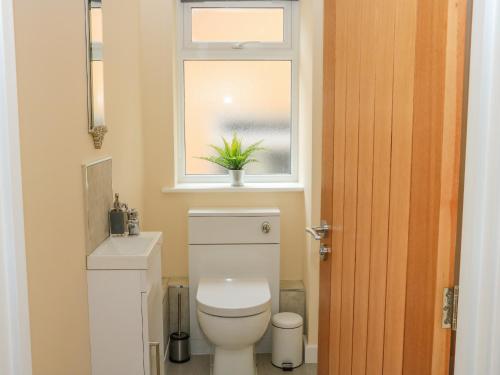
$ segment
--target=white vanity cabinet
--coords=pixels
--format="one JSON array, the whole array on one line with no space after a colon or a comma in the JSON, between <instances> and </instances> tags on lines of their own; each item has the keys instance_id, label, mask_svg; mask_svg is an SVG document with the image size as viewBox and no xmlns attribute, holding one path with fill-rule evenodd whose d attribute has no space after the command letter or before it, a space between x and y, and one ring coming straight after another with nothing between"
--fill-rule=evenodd
<instances>
[{"instance_id":1,"label":"white vanity cabinet","mask_svg":"<svg viewBox=\"0 0 500 375\"><path fill-rule=\"evenodd\" d=\"M164 358L161 272L161 254L162 234L157 232L147 232L137 236L109 238L87 257L87 269L91 347L92 375L164 375Z\"/></svg>"}]
</instances>

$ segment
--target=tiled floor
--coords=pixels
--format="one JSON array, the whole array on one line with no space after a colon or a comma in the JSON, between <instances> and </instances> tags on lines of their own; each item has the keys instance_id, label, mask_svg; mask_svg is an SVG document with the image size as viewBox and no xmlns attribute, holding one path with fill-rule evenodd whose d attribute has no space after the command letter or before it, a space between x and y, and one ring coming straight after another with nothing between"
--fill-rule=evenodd
<instances>
[{"instance_id":1,"label":"tiled floor","mask_svg":"<svg viewBox=\"0 0 500 375\"><path fill-rule=\"evenodd\" d=\"M193 356L189 362L182 364L176 364L172 363L167 360L166 375L210 375L210 360L209 356ZM281 374L304 375L317 375L316 365L309 364L305 364L300 367L293 370L293 372L284 372L280 369L275 367L271 364L271 354L259 354L257 357L257 371L258 375L273 375Z\"/></svg>"}]
</instances>

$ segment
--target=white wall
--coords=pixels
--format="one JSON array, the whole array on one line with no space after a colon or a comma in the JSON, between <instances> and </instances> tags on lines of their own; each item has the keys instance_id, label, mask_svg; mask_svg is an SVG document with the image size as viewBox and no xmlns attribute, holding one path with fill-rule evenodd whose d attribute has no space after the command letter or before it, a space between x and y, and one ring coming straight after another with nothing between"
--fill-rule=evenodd
<instances>
[{"instance_id":1,"label":"white wall","mask_svg":"<svg viewBox=\"0 0 500 375\"><path fill-rule=\"evenodd\" d=\"M12 0L5 0L0 3L0 375L28 375L32 373L31 362L31 347L30 343L26 270L26 262L24 244L20 168L18 116L14 44Z\"/></svg>"},{"instance_id":2,"label":"white wall","mask_svg":"<svg viewBox=\"0 0 500 375\"><path fill-rule=\"evenodd\" d=\"M460 294L456 357L456 375L496 375L500 373L500 286L500 26L498 22L500 18L500 3L496 0L476 0L474 4L472 38L471 66L467 139L463 230L462 239L462 252L460 276Z\"/></svg>"}]
</instances>

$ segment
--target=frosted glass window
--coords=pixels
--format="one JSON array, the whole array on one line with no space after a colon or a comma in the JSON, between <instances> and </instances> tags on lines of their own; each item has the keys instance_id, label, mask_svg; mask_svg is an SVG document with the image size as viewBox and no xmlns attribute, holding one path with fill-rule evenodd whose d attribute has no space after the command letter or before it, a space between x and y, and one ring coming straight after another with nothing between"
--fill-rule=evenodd
<instances>
[{"instance_id":1,"label":"frosted glass window","mask_svg":"<svg viewBox=\"0 0 500 375\"><path fill-rule=\"evenodd\" d=\"M193 8L191 20L193 42L243 42L247 41L270 42L283 42L284 38L284 8Z\"/></svg>"},{"instance_id":2,"label":"frosted glass window","mask_svg":"<svg viewBox=\"0 0 500 375\"><path fill-rule=\"evenodd\" d=\"M266 175L273 174L291 174L291 112L292 74L291 61L198 61L184 61L184 88L185 166L187 175L225 174L224 169L195 157L212 155L213 151L208 144L222 144L221 135L230 139L234 131L242 138L245 146L263 139L263 147L268 149L255 155L259 163L249 164L246 169L248 174Z\"/></svg>"}]
</instances>

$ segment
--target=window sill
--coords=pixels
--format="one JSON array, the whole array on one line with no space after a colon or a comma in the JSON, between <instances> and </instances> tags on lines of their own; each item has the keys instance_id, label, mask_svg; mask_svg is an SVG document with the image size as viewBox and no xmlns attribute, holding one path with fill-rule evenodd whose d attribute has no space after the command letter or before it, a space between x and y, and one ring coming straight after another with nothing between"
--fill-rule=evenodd
<instances>
[{"instance_id":1,"label":"window sill","mask_svg":"<svg viewBox=\"0 0 500 375\"><path fill-rule=\"evenodd\" d=\"M304 186L299 183L247 183L242 187L233 187L228 184L230 183L181 183L176 185L173 187L166 187L162 188L162 193L179 193L202 192L225 193L258 192L304 192Z\"/></svg>"}]
</instances>

